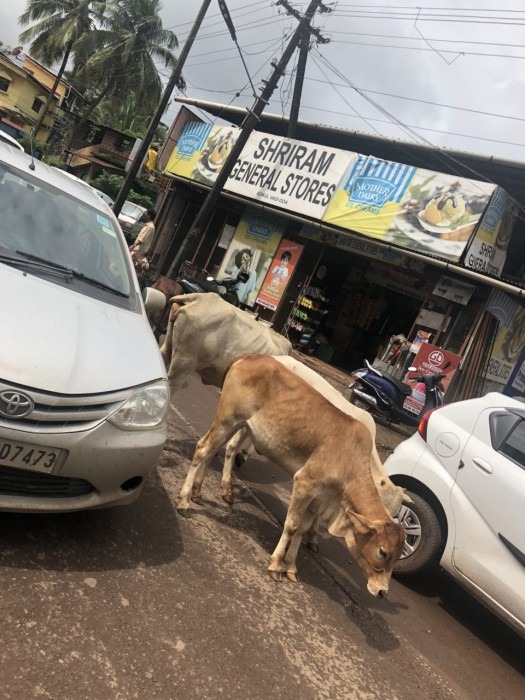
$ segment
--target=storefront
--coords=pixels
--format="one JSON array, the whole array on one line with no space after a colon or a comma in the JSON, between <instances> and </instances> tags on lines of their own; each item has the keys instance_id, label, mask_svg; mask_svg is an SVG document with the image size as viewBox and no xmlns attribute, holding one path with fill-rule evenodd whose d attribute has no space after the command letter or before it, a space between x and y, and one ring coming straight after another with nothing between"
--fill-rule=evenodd
<instances>
[{"instance_id":1,"label":"storefront","mask_svg":"<svg viewBox=\"0 0 525 700\"><path fill-rule=\"evenodd\" d=\"M503 274L515 216L506 194L491 185L327 148L255 133L236 165L217 208L191 256L191 262L219 277L247 270L250 279L240 288L241 303L288 337L296 347L348 372L362 365L365 359L390 361L392 336L404 339L390 371L402 376L422 344L449 354L459 372L449 388L459 398L465 398L457 378L465 375L466 357L489 386L492 370L489 366L499 320L486 329L487 304L495 281L478 273ZM188 123L168 164L165 174L173 178L173 190L161 212L161 229L153 261L159 274L173 274L170 264L221 165L221 159L236 137L235 129ZM471 379L466 394L474 392ZM472 362L475 354L482 364ZM474 270L470 275L461 268Z\"/></svg>"}]
</instances>

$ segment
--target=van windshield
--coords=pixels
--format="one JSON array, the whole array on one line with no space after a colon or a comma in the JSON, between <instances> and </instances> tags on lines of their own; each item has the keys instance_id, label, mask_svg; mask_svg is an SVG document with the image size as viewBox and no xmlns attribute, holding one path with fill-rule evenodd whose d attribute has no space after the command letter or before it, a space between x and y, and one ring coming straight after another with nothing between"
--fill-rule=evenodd
<instances>
[{"instance_id":1,"label":"van windshield","mask_svg":"<svg viewBox=\"0 0 525 700\"><path fill-rule=\"evenodd\" d=\"M125 201L121 209L121 214L122 214L131 218L138 221L145 211L145 208L135 204Z\"/></svg>"},{"instance_id":2,"label":"van windshield","mask_svg":"<svg viewBox=\"0 0 525 700\"><path fill-rule=\"evenodd\" d=\"M103 211L98 211L87 203L34 178L22 171L0 163L0 246L62 266L117 292L121 295L129 296L131 289L131 281L122 246L112 221Z\"/></svg>"}]
</instances>

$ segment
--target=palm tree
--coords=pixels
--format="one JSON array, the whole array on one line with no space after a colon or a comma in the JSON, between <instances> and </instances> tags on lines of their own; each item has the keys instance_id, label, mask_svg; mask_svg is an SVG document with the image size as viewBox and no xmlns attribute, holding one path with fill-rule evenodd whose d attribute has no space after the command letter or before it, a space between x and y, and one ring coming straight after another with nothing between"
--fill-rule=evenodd
<instances>
[{"instance_id":1,"label":"palm tree","mask_svg":"<svg viewBox=\"0 0 525 700\"><path fill-rule=\"evenodd\" d=\"M96 20L100 21L105 7L105 2L95 2L91 0L28 0L26 8L18 20L20 25L24 26L34 22L32 26L20 34L21 42L31 41L30 52L35 58L47 66L52 66L61 61L60 66L47 100L40 113L38 121L32 132L36 135L40 129L75 46L79 39L94 29Z\"/></svg>"},{"instance_id":2,"label":"palm tree","mask_svg":"<svg viewBox=\"0 0 525 700\"><path fill-rule=\"evenodd\" d=\"M133 95L137 110L141 114L151 113L159 102L162 92L162 83L156 61L160 63L171 72L177 63L173 51L179 43L173 31L164 29L159 13L161 8L159 0L112 0L107 3L100 27L82 38L75 47L76 54L88 57L82 69L82 75L91 76L101 88L91 104L91 110L104 98L124 102L129 95Z\"/></svg>"}]
</instances>

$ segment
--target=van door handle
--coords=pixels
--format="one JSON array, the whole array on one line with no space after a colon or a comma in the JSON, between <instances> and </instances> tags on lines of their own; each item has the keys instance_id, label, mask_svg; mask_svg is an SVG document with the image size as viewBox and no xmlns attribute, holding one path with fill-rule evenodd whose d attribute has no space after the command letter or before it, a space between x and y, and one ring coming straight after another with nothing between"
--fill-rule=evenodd
<instances>
[{"instance_id":1,"label":"van door handle","mask_svg":"<svg viewBox=\"0 0 525 700\"><path fill-rule=\"evenodd\" d=\"M475 457L472 461L478 467L483 471L489 474L493 474L493 469L491 465L487 462L479 457Z\"/></svg>"}]
</instances>

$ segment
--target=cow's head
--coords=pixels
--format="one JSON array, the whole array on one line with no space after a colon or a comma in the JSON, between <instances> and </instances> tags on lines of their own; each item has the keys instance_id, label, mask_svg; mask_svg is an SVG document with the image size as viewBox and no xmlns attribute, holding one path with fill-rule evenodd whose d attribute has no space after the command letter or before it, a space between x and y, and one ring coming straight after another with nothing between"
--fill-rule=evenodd
<instances>
[{"instance_id":1,"label":"cow's head","mask_svg":"<svg viewBox=\"0 0 525 700\"><path fill-rule=\"evenodd\" d=\"M335 522L330 526L329 531L334 536L344 538L349 551L356 560L367 580L367 587L370 594L374 596L383 596L387 594L393 568L401 555L405 539L405 533L403 527L389 519L381 520L371 520L348 509L342 508Z\"/></svg>"}]
</instances>

